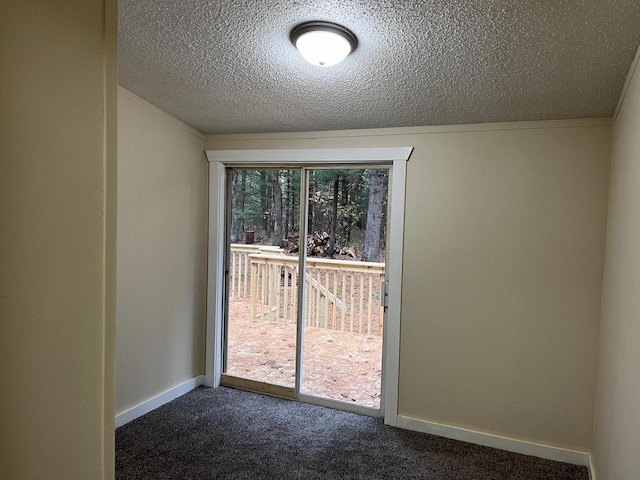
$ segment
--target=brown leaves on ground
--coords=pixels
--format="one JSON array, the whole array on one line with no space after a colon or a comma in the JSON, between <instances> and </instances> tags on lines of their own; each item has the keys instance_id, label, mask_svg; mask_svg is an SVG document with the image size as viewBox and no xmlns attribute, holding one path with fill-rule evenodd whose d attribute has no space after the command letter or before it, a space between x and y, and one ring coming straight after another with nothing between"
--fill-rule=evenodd
<instances>
[{"instance_id":1,"label":"brown leaves on ground","mask_svg":"<svg viewBox=\"0 0 640 480\"><path fill-rule=\"evenodd\" d=\"M336 330L305 327L303 393L349 402L371 407L379 407L381 379L381 359L382 339L378 336L353 334ZM295 381L296 325L249 319L249 299L232 299L230 303L229 318L227 373L241 377L286 386L294 386Z\"/></svg>"}]
</instances>

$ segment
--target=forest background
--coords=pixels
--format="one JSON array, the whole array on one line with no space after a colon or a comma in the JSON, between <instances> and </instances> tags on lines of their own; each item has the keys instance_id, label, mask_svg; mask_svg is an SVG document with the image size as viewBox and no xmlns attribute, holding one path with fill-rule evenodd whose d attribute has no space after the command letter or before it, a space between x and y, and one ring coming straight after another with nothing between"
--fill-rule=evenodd
<instances>
[{"instance_id":1,"label":"forest background","mask_svg":"<svg viewBox=\"0 0 640 480\"><path fill-rule=\"evenodd\" d=\"M307 255L374 262L384 262L388 191L388 168L372 169L343 169L309 170L309 201L308 234L306 244ZM249 243L253 235L253 243L283 247L288 254L297 254L299 250L300 194L300 170L267 170L233 169L232 174L232 193L231 243Z\"/></svg>"}]
</instances>

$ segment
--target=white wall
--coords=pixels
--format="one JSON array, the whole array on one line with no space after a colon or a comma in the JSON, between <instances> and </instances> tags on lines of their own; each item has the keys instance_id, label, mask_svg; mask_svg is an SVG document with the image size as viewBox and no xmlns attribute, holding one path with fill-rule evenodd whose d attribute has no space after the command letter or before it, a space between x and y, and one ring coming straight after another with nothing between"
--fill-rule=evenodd
<instances>
[{"instance_id":1,"label":"white wall","mask_svg":"<svg viewBox=\"0 0 640 480\"><path fill-rule=\"evenodd\" d=\"M204 136L148 103L123 89L118 90L118 208L116 385L116 412L121 412L204 372L204 349L208 167L204 153Z\"/></svg>"},{"instance_id":2,"label":"white wall","mask_svg":"<svg viewBox=\"0 0 640 480\"><path fill-rule=\"evenodd\" d=\"M612 160L602 314L600 332L599 368L595 422L593 456L598 480L628 480L640 478L640 121L640 72L635 72L613 129Z\"/></svg>"},{"instance_id":3,"label":"white wall","mask_svg":"<svg viewBox=\"0 0 640 480\"><path fill-rule=\"evenodd\" d=\"M560 122L538 122L471 126L325 132L208 136L206 149L243 149L410 146L416 147L408 165L400 361L399 414L550 445L589 451L591 446L597 339L602 281L610 146L610 119Z\"/></svg>"},{"instance_id":4,"label":"white wall","mask_svg":"<svg viewBox=\"0 0 640 480\"><path fill-rule=\"evenodd\" d=\"M2 3L0 18L0 259L0 475L1 479L39 480L80 480L113 478L114 447L113 440L113 300L115 228L114 224L116 72L116 2L100 0L67 1L25 0Z\"/></svg>"}]
</instances>

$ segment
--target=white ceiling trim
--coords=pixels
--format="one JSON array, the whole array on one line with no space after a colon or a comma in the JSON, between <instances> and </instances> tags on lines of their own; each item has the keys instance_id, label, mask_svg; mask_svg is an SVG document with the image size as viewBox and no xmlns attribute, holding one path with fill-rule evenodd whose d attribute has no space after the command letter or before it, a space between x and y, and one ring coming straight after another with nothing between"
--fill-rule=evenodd
<instances>
[{"instance_id":1,"label":"white ceiling trim","mask_svg":"<svg viewBox=\"0 0 640 480\"><path fill-rule=\"evenodd\" d=\"M255 150L206 150L208 162L218 162L226 164L277 164L324 163L330 164L343 163L368 163L402 161L408 161L414 147L381 147L379 148L342 148L310 149L277 149Z\"/></svg>"},{"instance_id":2,"label":"white ceiling trim","mask_svg":"<svg viewBox=\"0 0 640 480\"><path fill-rule=\"evenodd\" d=\"M208 134L205 139L209 142L216 142L240 140L309 139L330 138L403 135L435 134L486 131L503 131L518 130L564 128L595 127L610 126L614 123L612 117L590 118L510 122L506 122L475 124L453 125L406 127L397 127L370 129L333 130L302 132L241 133L231 134Z\"/></svg>"}]
</instances>

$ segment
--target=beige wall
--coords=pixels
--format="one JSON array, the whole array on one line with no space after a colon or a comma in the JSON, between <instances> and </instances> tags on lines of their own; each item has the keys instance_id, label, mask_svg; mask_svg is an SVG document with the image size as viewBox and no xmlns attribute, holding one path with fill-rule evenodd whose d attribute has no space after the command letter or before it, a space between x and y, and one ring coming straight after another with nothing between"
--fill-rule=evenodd
<instances>
[{"instance_id":1,"label":"beige wall","mask_svg":"<svg viewBox=\"0 0 640 480\"><path fill-rule=\"evenodd\" d=\"M199 374L204 373L204 348L208 166L204 153L204 136L123 89L118 96L118 218L116 382L116 411L121 412Z\"/></svg>"},{"instance_id":2,"label":"beige wall","mask_svg":"<svg viewBox=\"0 0 640 480\"><path fill-rule=\"evenodd\" d=\"M640 478L640 223L640 72L635 73L613 129L612 160L602 314L600 336L599 368L594 435L593 455L598 480L628 480Z\"/></svg>"},{"instance_id":3,"label":"beige wall","mask_svg":"<svg viewBox=\"0 0 640 480\"><path fill-rule=\"evenodd\" d=\"M113 217L115 168L115 66L116 28L115 2L99 0L65 1L26 1L1 3L0 25L0 151L0 477L8 479L88 480L113 478L113 273L114 231Z\"/></svg>"},{"instance_id":4,"label":"beige wall","mask_svg":"<svg viewBox=\"0 0 640 480\"><path fill-rule=\"evenodd\" d=\"M363 131L209 136L207 149L362 147L375 146L415 146L415 150L408 164L400 361L399 414L536 442L589 451L591 444L596 355L603 264L610 142L610 122L595 120Z\"/></svg>"}]
</instances>

